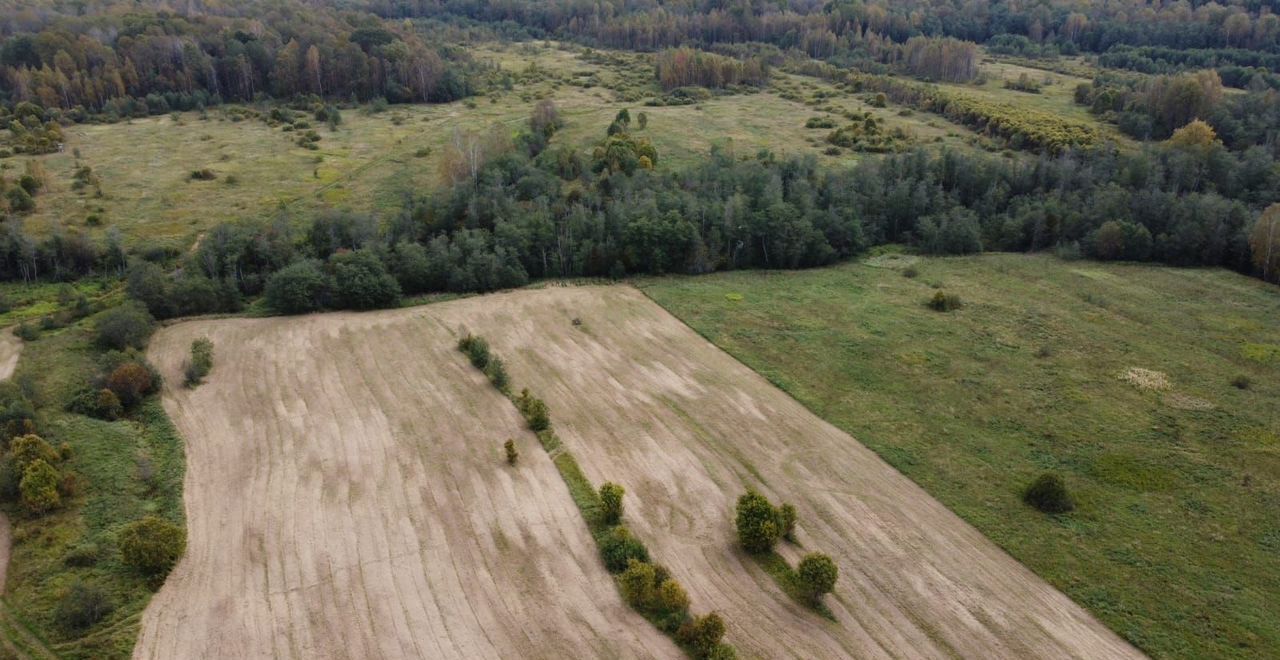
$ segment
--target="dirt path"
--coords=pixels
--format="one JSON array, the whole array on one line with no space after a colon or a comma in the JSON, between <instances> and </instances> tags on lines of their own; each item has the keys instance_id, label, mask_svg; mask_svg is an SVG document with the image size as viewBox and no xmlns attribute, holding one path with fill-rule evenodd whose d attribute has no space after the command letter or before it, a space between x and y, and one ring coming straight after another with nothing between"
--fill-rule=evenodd
<instances>
[{"instance_id":1,"label":"dirt path","mask_svg":"<svg viewBox=\"0 0 1280 660\"><path fill-rule=\"evenodd\" d=\"M194 338L207 335L215 343L215 365L208 381L195 390L168 387L163 404L186 441L185 495L189 550L144 614L136 658L338 658L677 657L675 646L622 603L556 470L522 425L515 411L456 350L453 329L431 318L428 307L387 313L187 322L165 328L152 339L149 355L170 383L181 383L181 365ZM502 460L502 442L513 436L522 449L521 464L513 469Z\"/></svg>"},{"instance_id":2,"label":"dirt path","mask_svg":"<svg viewBox=\"0 0 1280 660\"><path fill-rule=\"evenodd\" d=\"M696 611L719 610L726 615L729 639L745 657L1052 658L1141 658L1141 654L848 435L825 423L758 375L707 342L634 289L619 287L546 288L432 305L426 313L485 336L507 361L514 383L529 387L549 402L558 431L594 483L613 479L628 491L628 520L655 553L689 589ZM788 599L765 573L736 549L732 524L734 502L747 486L755 486L774 500L795 503L801 518L799 539L805 548L830 553L841 568L841 579L830 605L838 622L827 621ZM794 563L800 551L783 548Z\"/></svg>"},{"instance_id":3,"label":"dirt path","mask_svg":"<svg viewBox=\"0 0 1280 660\"><path fill-rule=\"evenodd\" d=\"M18 363L23 345L22 340L15 335L12 328L0 330L0 381L5 381L12 377ZM9 562L11 549L11 530L10 525L4 513L0 511L0 596L4 593L7 568Z\"/></svg>"},{"instance_id":4,"label":"dirt path","mask_svg":"<svg viewBox=\"0 0 1280 660\"><path fill-rule=\"evenodd\" d=\"M12 328L0 329L0 381L8 380L16 369L23 345L22 340L15 335Z\"/></svg>"}]
</instances>

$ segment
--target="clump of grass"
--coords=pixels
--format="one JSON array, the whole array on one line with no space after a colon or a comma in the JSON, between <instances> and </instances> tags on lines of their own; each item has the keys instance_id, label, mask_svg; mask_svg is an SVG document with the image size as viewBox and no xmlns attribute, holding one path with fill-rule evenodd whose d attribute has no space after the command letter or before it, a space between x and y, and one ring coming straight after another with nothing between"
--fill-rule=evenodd
<instances>
[{"instance_id":1,"label":"clump of grass","mask_svg":"<svg viewBox=\"0 0 1280 660\"><path fill-rule=\"evenodd\" d=\"M930 309L942 312L949 312L958 309L963 305L959 295L949 293L939 290L933 296L927 304Z\"/></svg>"}]
</instances>

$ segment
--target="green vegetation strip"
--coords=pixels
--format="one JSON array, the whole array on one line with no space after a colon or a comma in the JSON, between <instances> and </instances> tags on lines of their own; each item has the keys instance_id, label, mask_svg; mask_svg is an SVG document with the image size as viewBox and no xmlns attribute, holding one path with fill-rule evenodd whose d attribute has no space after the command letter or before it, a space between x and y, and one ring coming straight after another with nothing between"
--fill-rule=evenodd
<instances>
[{"instance_id":1,"label":"green vegetation strip","mask_svg":"<svg viewBox=\"0 0 1280 660\"><path fill-rule=\"evenodd\" d=\"M139 375L151 382L151 372L134 348L123 351L105 350L100 331L120 308L98 313L105 303L77 298L74 294L49 310L53 313L26 344L13 379L0 387L7 452L3 458L3 506L12 523L14 542L0 617L0 634L19 656L101 659L130 657L142 614L163 575L148 575L129 562L120 549L127 530L137 521L155 516L178 535L178 554L183 534L182 482L185 466L182 442L154 395L156 382L141 388L123 375ZM10 489L13 467L25 461L13 451L15 447L45 455L59 478L50 509L32 509L37 500ZM118 400L109 408L110 420L72 412L88 392L104 393L111 387L138 396L122 409ZM137 340L144 342L151 326L145 324Z\"/></svg>"},{"instance_id":2,"label":"green vegetation strip","mask_svg":"<svg viewBox=\"0 0 1280 660\"><path fill-rule=\"evenodd\" d=\"M525 389L513 396L503 360L492 352L485 339L468 334L460 339L458 347L516 407L553 461L600 550L606 567L612 573L624 600L693 657L701 659L728 660L737 657L734 647L721 641L725 625L717 612L694 617L688 612L689 603L686 591L662 566L651 562L647 548L621 523L623 488L607 482L597 491L553 429L546 404ZM518 452L507 449L508 462L514 464L518 459Z\"/></svg>"}]
</instances>

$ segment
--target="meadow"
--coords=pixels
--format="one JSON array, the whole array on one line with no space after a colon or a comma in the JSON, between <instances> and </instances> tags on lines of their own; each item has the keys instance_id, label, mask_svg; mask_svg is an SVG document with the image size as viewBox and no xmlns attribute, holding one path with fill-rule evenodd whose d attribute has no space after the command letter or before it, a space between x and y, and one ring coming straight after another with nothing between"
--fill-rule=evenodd
<instances>
[{"instance_id":1,"label":"meadow","mask_svg":"<svg viewBox=\"0 0 1280 660\"><path fill-rule=\"evenodd\" d=\"M981 257L928 259L889 253L834 268L801 272L744 272L646 281L642 290L700 333L868 447L1135 645L1155 657L1259 657L1280 648L1280 626L1270 613L1280 596L1280 567L1273 559L1280 543L1280 418L1276 406L1280 356L1276 320L1280 302L1274 287L1229 272L1060 261L1053 257L996 254ZM1078 503L1074 513L1045 515L1021 503L1021 490L1046 470L1061 474ZM961 296L963 307L947 314L924 306L938 289Z\"/></svg>"},{"instance_id":2,"label":"meadow","mask_svg":"<svg viewBox=\"0 0 1280 660\"><path fill-rule=\"evenodd\" d=\"M66 128L66 150L56 154L11 157L0 166L21 173L30 159L41 163L48 185L36 198L37 209L23 219L26 230L39 237L54 232L79 232L101 241L114 227L129 248L177 253L189 248L212 226L227 221L280 217L301 221L328 207L393 217L410 197L432 193L441 184L440 161L455 130L483 133L520 128L539 99L553 99L568 124L556 139L588 154L619 110L647 113L649 125L639 132L659 149L659 170L676 171L699 160L716 145L746 158L766 149L780 156L809 153L826 165L850 164L868 155L845 149L831 152L825 139L831 128L805 128L808 118L827 118L837 127L849 123L848 115L871 114L886 132L898 129L909 137L901 144L995 148L995 144L942 117L897 106L873 107L867 97L816 78L777 71L768 87L756 92L719 95L693 105L645 106L644 101L660 96L647 55L585 50L556 44L489 44L472 48L474 58L491 67L483 93L465 101L432 105L353 106L342 110L342 122L332 129L319 120L308 121L320 138L313 149L298 145L299 132L269 120L270 106L217 106L202 112L176 113L105 124L77 124ZM95 185L76 185L75 171L83 165L92 169ZM1029 94L992 90L1017 103L1042 103ZM193 178L192 173L206 170L212 179Z\"/></svg>"}]
</instances>

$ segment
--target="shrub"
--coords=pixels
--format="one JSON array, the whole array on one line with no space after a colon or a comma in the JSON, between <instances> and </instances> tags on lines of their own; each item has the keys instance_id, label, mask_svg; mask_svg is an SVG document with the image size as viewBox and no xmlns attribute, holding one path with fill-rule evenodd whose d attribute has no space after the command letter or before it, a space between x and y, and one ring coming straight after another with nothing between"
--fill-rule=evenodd
<instances>
[{"instance_id":1,"label":"shrub","mask_svg":"<svg viewBox=\"0 0 1280 660\"><path fill-rule=\"evenodd\" d=\"M947 312L960 308L962 304L960 297L955 294L949 294L942 291L936 291L927 306L936 311Z\"/></svg>"},{"instance_id":2,"label":"shrub","mask_svg":"<svg viewBox=\"0 0 1280 660\"><path fill-rule=\"evenodd\" d=\"M831 592L838 578L838 568L828 555L820 553L810 553L803 557L797 567L797 575L802 587L810 598L816 601L824 594Z\"/></svg>"},{"instance_id":3,"label":"shrub","mask_svg":"<svg viewBox=\"0 0 1280 660\"><path fill-rule=\"evenodd\" d=\"M910 265L902 270L902 275L907 278L912 279L916 278L919 274L918 268L914 265Z\"/></svg>"},{"instance_id":4,"label":"shrub","mask_svg":"<svg viewBox=\"0 0 1280 660\"><path fill-rule=\"evenodd\" d=\"M333 255L329 261L333 276L335 295L339 307L351 309L372 309L398 306L401 292L398 282L388 271L382 260L371 250L361 250L353 252L341 252Z\"/></svg>"},{"instance_id":5,"label":"shrub","mask_svg":"<svg viewBox=\"0 0 1280 660\"><path fill-rule=\"evenodd\" d=\"M22 478L19 484L20 497L22 505L31 513L40 514L59 506L61 498L58 491L58 473L51 465L42 459L37 459L28 465L22 472Z\"/></svg>"},{"instance_id":6,"label":"shrub","mask_svg":"<svg viewBox=\"0 0 1280 660\"><path fill-rule=\"evenodd\" d=\"M543 401L531 395L525 388L517 398L516 404L530 428L536 433L540 433L550 428L549 410Z\"/></svg>"},{"instance_id":7,"label":"shrub","mask_svg":"<svg viewBox=\"0 0 1280 660\"><path fill-rule=\"evenodd\" d=\"M207 338L202 337L193 341L190 348L191 357L185 368L185 378L187 386L193 386L200 383L211 370L213 361L213 343Z\"/></svg>"},{"instance_id":8,"label":"shrub","mask_svg":"<svg viewBox=\"0 0 1280 660\"><path fill-rule=\"evenodd\" d=\"M623 487L615 483L607 482L599 488L599 495L602 506L602 516L605 523L611 525L619 523L623 514L623 499L625 492Z\"/></svg>"},{"instance_id":9,"label":"shrub","mask_svg":"<svg viewBox=\"0 0 1280 660\"><path fill-rule=\"evenodd\" d=\"M508 464L513 466L517 464L519 456L518 450L513 439L508 439L504 444L504 448Z\"/></svg>"},{"instance_id":10,"label":"shrub","mask_svg":"<svg viewBox=\"0 0 1280 660\"><path fill-rule=\"evenodd\" d=\"M100 556L100 550L99 546L93 543L85 543L71 547L63 557L63 562L66 566L75 567L88 567L96 564Z\"/></svg>"},{"instance_id":11,"label":"shrub","mask_svg":"<svg viewBox=\"0 0 1280 660\"><path fill-rule=\"evenodd\" d=\"M118 397L113 391L107 388L96 389L89 387L78 392L67 405L68 411L109 421L116 421L123 413L123 406Z\"/></svg>"},{"instance_id":12,"label":"shrub","mask_svg":"<svg viewBox=\"0 0 1280 660\"><path fill-rule=\"evenodd\" d=\"M736 510L736 527L739 540L744 549L752 553L764 553L772 550L781 532L778 525L779 516L777 511L765 497L754 491L749 491L738 499Z\"/></svg>"},{"instance_id":13,"label":"shrub","mask_svg":"<svg viewBox=\"0 0 1280 660\"><path fill-rule=\"evenodd\" d=\"M207 168L201 168L203 169L194 170L190 173L189 178L196 181L207 181L216 179L216 173Z\"/></svg>"},{"instance_id":14,"label":"shrub","mask_svg":"<svg viewBox=\"0 0 1280 660\"><path fill-rule=\"evenodd\" d=\"M145 307L136 302L129 302L104 312L96 321L96 340L99 346L109 349L122 350L129 348L142 349L155 329L155 320Z\"/></svg>"},{"instance_id":15,"label":"shrub","mask_svg":"<svg viewBox=\"0 0 1280 660\"><path fill-rule=\"evenodd\" d=\"M488 364L490 359L490 350L487 341L482 338L468 334L459 341L459 348L466 354L473 366L484 371Z\"/></svg>"},{"instance_id":16,"label":"shrub","mask_svg":"<svg viewBox=\"0 0 1280 660\"><path fill-rule=\"evenodd\" d=\"M14 332L21 340L29 342L38 339L39 335L39 329L35 326L24 322L19 324Z\"/></svg>"},{"instance_id":17,"label":"shrub","mask_svg":"<svg viewBox=\"0 0 1280 660\"><path fill-rule=\"evenodd\" d=\"M34 434L26 434L12 439L9 450L8 457L13 463L19 473L25 471L27 467L39 459L50 464L56 463L60 458L58 452L48 443L40 437Z\"/></svg>"},{"instance_id":18,"label":"shrub","mask_svg":"<svg viewBox=\"0 0 1280 660\"><path fill-rule=\"evenodd\" d=\"M790 504L782 504L778 510L778 524L782 537L791 542L795 542L795 527L798 519L798 515L794 506Z\"/></svg>"},{"instance_id":19,"label":"shrub","mask_svg":"<svg viewBox=\"0 0 1280 660\"><path fill-rule=\"evenodd\" d=\"M313 260L299 260L278 271L268 279L264 291L266 304L277 312L284 314L299 314L319 310L326 302L330 289L329 280L321 270L317 262Z\"/></svg>"},{"instance_id":20,"label":"shrub","mask_svg":"<svg viewBox=\"0 0 1280 660\"><path fill-rule=\"evenodd\" d=\"M507 393L510 387L509 378L503 362L500 358L495 355L490 357L488 364L484 369L485 374L496 388L503 393Z\"/></svg>"},{"instance_id":21,"label":"shrub","mask_svg":"<svg viewBox=\"0 0 1280 660\"><path fill-rule=\"evenodd\" d=\"M652 564L634 559L630 559L627 564L627 568L618 577L619 587L625 600L634 608L643 612L652 610L656 599L657 591L656 586L657 582L655 569Z\"/></svg>"},{"instance_id":22,"label":"shrub","mask_svg":"<svg viewBox=\"0 0 1280 660\"><path fill-rule=\"evenodd\" d=\"M185 536L183 530L174 524L155 516L149 516L129 524L121 533L119 543L122 559L124 563L140 571L145 575L162 580L169 572L185 550Z\"/></svg>"},{"instance_id":23,"label":"shrub","mask_svg":"<svg viewBox=\"0 0 1280 660\"><path fill-rule=\"evenodd\" d=\"M55 620L68 631L82 631L94 625L111 613L113 606L104 590L97 586L77 581L60 597L55 610Z\"/></svg>"},{"instance_id":24,"label":"shrub","mask_svg":"<svg viewBox=\"0 0 1280 660\"><path fill-rule=\"evenodd\" d=\"M665 618L676 617L682 618L687 615L690 602L687 592L681 584L672 578L668 577L660 583L653 606L655 610Z\"/></svg>"},{"instance_id":25,"label":"shrub","mask_svg":"<svg viewBox=\"0 0 1280 660\"><path fill-rule=\"evenodd\" d=\"M1063 480L1057 475L1050 473L1045 473L1036 479L1024 492L1023 499L1026 503L1045 513L1064 513L1074 509L1074 502L1069 493Z\"/></svg>"},{"instance_id":26,"label":"shrub","mask_svg":"<svg viewBox=\"0 0 1280 660\"><path fill-rule=\"evenodd\" d=\"M713 612L702 616L696 617L681 627L677 633L677 641L690 649L697 658L708 658L718 647L725 631L724 621L717 613Z\"/></svg>"},{"instance_id":27,"label":"shrub","mask_svg":"<svg viewBox=\"0 0 1280 660\"><path fill-rule=\"evenodd\" d=\"M1240 374L1232 378L1231 383L1234 387L1242 390L1249 389L1252 383L1250 378L1246 375Z\"/></svg>"},{"instance_id":28,"label":"shrub","mask_svg":"<svg viewBox=\"0 0 1280 660\"><path fill-rule=\"evenodd\" d=\"M645 562L650 561L647 549L640 540L634 537L625 526L620 525L611 529L604 535L599 544L602 557L607 569L612 573L617 573L627 569L630 560Z\"/></svg>"},{"instance_id":29,"label":"shrub","mask_svg":"<svg viewBox=\"0 0 1280 660\"><path fill-rule=\"evenodd\" d=\"M150 370L137 362L125 362L114 369L108 376L106 382L107 389L114 393L122 405L127 408L136 404L152 391L154 383Z\"/></svg>"}]
</instances>

